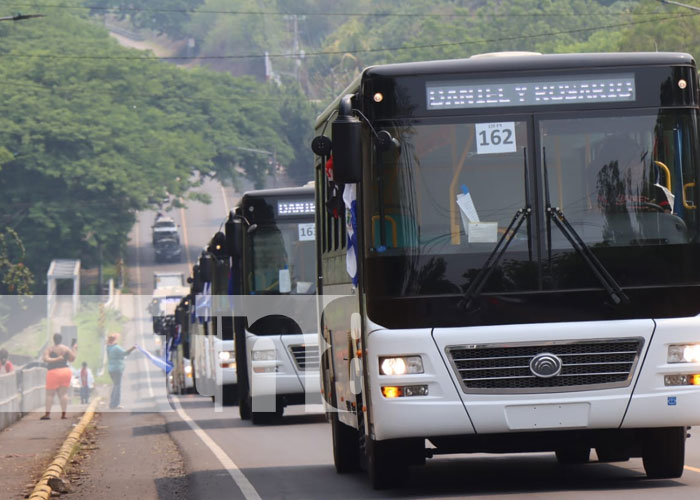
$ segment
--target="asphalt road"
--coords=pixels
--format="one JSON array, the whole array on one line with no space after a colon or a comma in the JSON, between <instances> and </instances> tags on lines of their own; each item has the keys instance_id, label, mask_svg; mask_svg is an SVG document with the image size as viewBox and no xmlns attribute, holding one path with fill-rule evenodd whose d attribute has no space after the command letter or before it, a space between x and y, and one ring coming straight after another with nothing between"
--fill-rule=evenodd
<instances>
[{"instance_id":1,"label":"asphalt road","mask_svg":"<svg viewBox=\"0 0 700 500\"><path fill-rule=\"evenodd\" d=\"M188 497L194 499L226 498L231 499L310 499L407 498L428 499L505 497L530 498L589 498L593 495L618 499L635 498L697 499L700 494L700 431L687 442L686 471L680 480L646 480L640 458L625 463L607 464L592 463L578 466L559 466L552 453L508 455L469 455L447 456L430 459L424 468L411 468L398 489L378 492L373 490L364 474L337 475L333 467L330 428L322 414L305 412L303 407L288 407L279 425L254 426L248 421L240 421L236 407L216 408L209 398L192 395L168 398L164 391L165 381L161 372L141 358L128 361L126 373L130 389L124 396L127 409L151 411L156 407L166 417L168 430L183 456L189 485ZM132 236L130 262L139 264L132 274L130 289L145 296L132 302L133 311L144 311L137 315L133 325L134 336L149 349L157 348L145 309L154 270L175 270L186 271L234 204L232 192L224 194L218 184L212 182L205 185L213 200L212 205L191 204L187 211L176 210L172 214L181 226L188 255L184 263L155 265L150 242L150 224L154 214L143 214Z\"/></svg>"},{"instance_id":2,"label":"asphalt road","mask_svg":"<svg viewBox=\"0 0 700 500\"><path fill-rule=\"evenodd\" d=\"M320 414L305 414L302 407L288 408L280 424L272 426L255 426L238 418L237 408L224 408L222 412L216 412L208 400L198 396L185 396L174 399L182 410L231 459L262 499L325 499L404 498L427 499L512 497L516 498L587 499L593 495L619 499L637 498L697 499L700 492L700 434L687 441L686 471L679 480L646 480L640 458L625 463L607 464L592 462L586 465L560 466L552 453L495 455L476 454L472 455L443 456L429 460L424 468L411 468L399 489L374 492L364 474L337 475L333 466L330 427ZM190 483L190 498L202 499L226 492L228 498L245 498L221 466L217 469L216 462L177 414L170 414L168 418L171 434L182 451L188 471L202 480Z\"/></svg>"}]
</instances>

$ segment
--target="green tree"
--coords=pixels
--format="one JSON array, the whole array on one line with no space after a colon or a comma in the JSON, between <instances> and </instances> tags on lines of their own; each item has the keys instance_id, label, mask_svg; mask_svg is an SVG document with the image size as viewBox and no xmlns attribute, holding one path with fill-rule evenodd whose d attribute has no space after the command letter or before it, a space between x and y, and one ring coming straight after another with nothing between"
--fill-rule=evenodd
<instances>
[{"instance_id":1,"label":"green tree","mask_svg":"<svg viewBox=\"0 0 700 500\"><path fill-rule=\"evenodd\" d=\"M293 157L286 163L288 175L296 184L300 185L312 180L314 176L313 167L313 154L310 149L310 145L314 132L313 127L316 111L314 107L308 99L299 85L295 81L290 81L277 90L282 102L279 110L281 119L278 134L284 137L293 150Z\"/></svg>"},{"instance_id":2,"label":"green tree","mask_svg":"<svg viewBox=\"0 0 700 500\"><path fill-rule=\"evenodd\" d=\"M23 295L30 293L34 282L33 276L30 270L26 267L22 261L26 255L24 245L16 232L10 228L6 228L0 234L0 295L6 295L10 294Z\"/></svg>"},{"instance_id":3,"label":"green tree","mask_svg":"<svg viewBox=\"0 0 700 500\"><path fill-rule=\"evenodd\" d=\"M38 276L43 276L52 258L81 258L87 267L95 263L101 251L106 261L113 261L121 254L137 213L168 192L176 197L203 198L195 190L204 176L213 175L235 182L238 166L260 185L271 166L257 158L252 159L230 146L254 147L270 143L284 164L293 158L292 148L276 131L280 123L279 98L271 95L269 89L250 78L237 78L203 69L184 70L140 52L121 48L101 27L67 13L52 11L51 16L24 25L0 26L0 55L6 63L0 66L0 145L0 197L0 227L12 228L26 247L25 265Z\"/></svg>"}]
</instances>

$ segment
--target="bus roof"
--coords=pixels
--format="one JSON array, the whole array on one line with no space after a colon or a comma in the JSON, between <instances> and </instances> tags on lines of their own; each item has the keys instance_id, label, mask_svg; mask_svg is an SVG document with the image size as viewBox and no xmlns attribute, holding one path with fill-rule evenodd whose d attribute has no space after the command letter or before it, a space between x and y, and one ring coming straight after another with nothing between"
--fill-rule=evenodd
<instances>
[{"instance_id":1,"label":"bus roof","mask_svg":"<svg viewBox=\"0 0 700 500\"><path fill-rule=\"evenodd\" d=\"M439 73L471 73L501 71L534 70L546 70L625 67L656 65L694 65L695 61L691 55L684 53L658 52L632 52L628 53L588 53L566 54L519 54L496 57L477 57L465 59L443 60L389 64L370 67L363 72L365 77L377 76L394 77L410 75L421 75Z\"/></svg>"},{"instance_id":2,"label":"bus roof","mask_svg":"<svg viewBox=\"0 0 700 500\"><path fill-rule=\"evenodd\" d=\"M291 187L268 189L258 190L245 192L242 197L240 203L244 203L247 198L271 198L291 196L302 196L307 195L310 197L314 196L314 186L303 186L301 187Z\"/></svg>"},{"instance_id":3,"label":"bus roof","mask_svg":"<svg viewBox=\"0 0 700 500\"><path fill-rule=\"evenodd\" d=\"M249 223L254 224L274 222L280 217L286 220L296 220L313 218L315 214L315 191L313 186L308 186L270 189L251 191L244 193L235 208L236 213L243 215L243 211Z\"/></svg>"},{"instance_id":4,"label":"bus roof","mask_svg":"<svg viewBox=\"0 0 700 500\"><path fill-rule=\"evenodd\" d=\"M393 77L436 74L496 72L501 71L538 70L562 70L571 69L628 67L656 65L660 66L677 65L695 65L694 59L690 54L671 52L622 52L617 53L538 54L534 53L501 53L481 54L470 58L387 64L367 67L330 104L316 119L315 127L320 128L338 107L341 98L345 95L357 92L363 79L367 77Z\"/></svg>"}]
</instances>

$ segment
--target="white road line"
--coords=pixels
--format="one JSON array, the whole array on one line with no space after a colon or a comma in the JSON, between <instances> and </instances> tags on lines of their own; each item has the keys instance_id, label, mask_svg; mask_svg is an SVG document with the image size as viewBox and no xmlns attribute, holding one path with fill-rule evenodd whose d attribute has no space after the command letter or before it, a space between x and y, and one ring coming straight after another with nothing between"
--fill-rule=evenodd
<instances>
[{"instance_id":1,"label":"white road line","mask_svg":"<svg viewBox=\"0 0 700 500\"><path fill-rule=\"evenodd\" d=\"M698 473L700 473L700 468L693 467L691 466L686 466L688 465L684 466L685 469Z\"/></svg>"},{"instance_id":2,"label":"white road line","mask_svg":"<svg viewBox=\"0 0 700 500\"><path fill-rule=\"evenodd\" d=\"M210 450L230 475L242 493L246 500L261 500L260 496L253 486L236 464L212 438L203 431L195 421L190 418L182 408L176 398L172 396L171 401L181 419L189 425L189 426L200 439ZM184 211L182 211L181 216L183 227L183 238L187 243L187 229ZM221 189L226 210L228 216L229 210L224 189L222 185ZM191 269L189 258L187 254L188 265Z\"/></svg>"},{"instance_id":3,"label":"white road line","mask_svg":"<svg viewBox=\"0 0 700 500\"><path fill-rule=\"evenodd\" d=\"M142 318L140 318L141 311L143 311L141 299L143 290L142 289L141 269L140 252L140 232L141 222L139 218L137 223L136 238L135 236L136 250L136 275L138 283L138 288L136 298L137 313L134 315L138 325L139 343L145 346L145 335L143 329L143 323ZM144 356L143 355L139 357L141 366L141 371L146 374L148 391L150 398L154 399L155 395L152 384L149 367Z\"/></svg>"},{"instance_id":4,"label":"white road line","mask_svg":"<svg viewBox=\"0 0 700 500\"><path fill-rule=\"evenodd\" d=\"M243 494L246 500L261 500L260 496L253 486L236 464L213 439L194 422L185 412L180 405L177 399L174 397L171 399L180 418L188 424L195 433L216 457L232 478Z\"/></svg>"}]
</instances>

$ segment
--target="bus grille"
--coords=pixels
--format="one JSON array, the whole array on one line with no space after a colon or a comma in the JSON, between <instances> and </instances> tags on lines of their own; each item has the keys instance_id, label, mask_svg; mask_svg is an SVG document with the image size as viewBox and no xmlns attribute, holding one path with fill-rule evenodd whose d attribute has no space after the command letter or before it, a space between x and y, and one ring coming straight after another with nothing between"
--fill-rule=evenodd
<instances>
[{"instance_id":1,"label":"bus grille","mask_svg":"<svg viewBox=\"0 0 700 500\"><path fill-rule=\"evenodd\" d=\"M291 345L289 348L292 354L298 369L302 371L309 370L319 370L319 350L317 345L307 345L301 344L299 345Z\"/></svg>"},{"instance_id":2,"label":"bus grille","mask_svg":"<svg viewBox=\"0 0 700 500\"><path fill-rule=\"evenodd\" d=\"M535 344L494 344L447 347L448 356L465 392L514 393L557 392L625 387L630 384L644 342L641 338L585 341L559 341ZM553 354L561 360L562 368L559 374L550 378L542 378L534 375L530 368L530 362L536 356L543 353Z\"/></svg>"}]
</instances>

